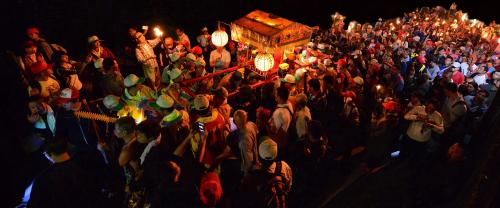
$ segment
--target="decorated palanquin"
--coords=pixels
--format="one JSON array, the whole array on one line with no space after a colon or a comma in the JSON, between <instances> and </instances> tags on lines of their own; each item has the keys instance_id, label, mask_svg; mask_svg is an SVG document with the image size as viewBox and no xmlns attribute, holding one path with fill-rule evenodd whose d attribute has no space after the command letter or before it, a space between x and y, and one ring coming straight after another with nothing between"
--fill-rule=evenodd
<instances>
[{"instance_id":1,"label":"decorated palanquin","mask_svg":"<svg viewBox=\"0 0 500 208\"><path fill-rule=\"evenodd\" d=\"M266 50L267 52L274 53L276 67L279 62L280 57L276 57L276 55L281 55L281 59L283 56L283 52L293 50L294 47L306 45L310 41L313 31L311 27L301 24L260 10L256 10L232 22L231 27L231 36L234 41L252 46L261 50ZM277 70L277 67L272 68Z\"/></svg>"},{"instance_id":2,"label":"decorated palanquin","mask_svg":"<svg viewBox=\"0 0 500 208\"><path fill-rule=\"evenodd\" d=\"M256 10L237 20L232 22L231 27L231 33L232 39L238 42L248 43L249 44L256 47L268 48L279 47L285 49L300 45L304 45L308 43L311 37L313 31L310 27L275 15L258 10Z\"/></svg>"}]
</instances>

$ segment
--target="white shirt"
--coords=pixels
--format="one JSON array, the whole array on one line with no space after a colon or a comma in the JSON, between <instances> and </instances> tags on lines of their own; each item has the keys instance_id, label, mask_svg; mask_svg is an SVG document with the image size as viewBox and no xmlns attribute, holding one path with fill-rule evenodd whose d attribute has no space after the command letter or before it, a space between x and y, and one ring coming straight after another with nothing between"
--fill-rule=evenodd
<instances>
[{"instance_id":1,"label":"white shirt","mask_svg":"<svg viewBox=\"0 0 500 208\"><path fill-rule=\"evenodd\" d=\"M305 136L307 133L307 122L311 120L312 120L310 111L308 107L306 105L304 108L296 112L295 113L295 125L298 138L299 138L300 141L304 135Z\"/></svg>"},{"instance_id":2,"label":"white shirt","mask_svg":"<svg viewBox=\"0 0 500 208\"><path fill-rule=\"evenodd\" d=\"M56 126L56 120L54 114L54 112L50 106L46 104L42 104L45 106L47 112L46 116L46 120L49 126L50 131L54 134L55 134ZM34 127L37 129L45 129L47 128L45 123L42 117L40 117L40 119L34 123Z\"/></svg>"},{"instance_id":3,"label":"white shirt","mask_svg":"<svg viewBox=\"0 0 500 208\"><path fill-rule=\"evenodd\" d=\"M431 131L441 134L444 132L444 128L443 119L441 115L437 110L430 114L427 114L425 110L425 106L414 106L409 112L405 114L404 119L412 121L409 126L407 131L407 135L412 139L419 142L428 142L431 138ZM421 115L426 117L433 123L439 127L437 128L432 128L424 127L424 122L420 121L417 121L417 115Z\"/></svg>"},{"instance_id":4,"label":"white shirt","mask_svg":"<svg viewBox=\"0 0 500 208\"><path fill-rule=\"evenodd\" d=\"M225 49L221 49L223 50L220 52L216 49L217 50L213 50L210 54L210 63L215 62L215 66L214 67L219 70L224 68L224 66L229 66L229 64L231 61L231 56L229 52ZM221 66L217 63L217 59L220 59L222 66Z\"/></svg>"},{"instance_id":5,"label":"white shirt","mask_svg":"<svg viewBox=\"0 0 500 208\"><path fill-rule=\"evenodd\" d=\"M158 64L156 60L156 56L153 49L161 40L160 38L158 38L151 40L147 40L147 43L139 44L137 46L135 51L137 60L142 64L144 68L157 68Z\"/></svg>"},{"instance_id":6,"label":"white shirt","mask_svg":"<svg viewBox=\"0 0 500 208\"><path fill-rule=\"evenodd\" d=\"M288 104L278 104L276 109L273 113L273 114L271 118L273 122L273 124L276 128L277 130L281 129L285 132L287 132L290 125L292 119L292 115L289 113L291 112L293 115L293 109L291 103L286 103ZM286 108L290 109L290 112L289 112Z\"/></svg>"},{"instance_id":7,"label":"white shirt","mask_svg":"<svg viewBox=\"0 0 500 208\"><path fill-rule=\"evenodd\" d=\"M464 101L462 97L460 96L459 96L455 99L451 100L447 98L443 106L443 108L441 112L443 113L444 124L446 128L451 127L452 124L457 120L466 114L467 110L466 104L461 104L458 102L463 101Z\"/></svg>"}]
</instances>

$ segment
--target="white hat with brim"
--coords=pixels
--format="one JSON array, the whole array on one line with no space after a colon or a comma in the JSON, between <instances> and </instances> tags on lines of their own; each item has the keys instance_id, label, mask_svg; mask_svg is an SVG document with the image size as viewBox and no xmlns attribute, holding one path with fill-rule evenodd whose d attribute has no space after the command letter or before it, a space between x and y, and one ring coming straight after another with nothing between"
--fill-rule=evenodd
<instances>
[{"instance_id":1,"label":"white hat with brim","mask_svg":"<svg viewBox=\"0 0 500 208\"><path fill-rule=\"evenodd\" d=\"M154 103L151 103L150 106L159 109L168 109L173 107L174 105L174 101L169 95L163 94L159 96Z\"/></svg>"},{"instance_id":2,"label":"white hat with brim","mask_svg":"<svg viewBox=\"0 0 500 208\"><path fill-rule=\"evenodd\" d=\"M103 102L104 106L108 109L115 111L119 111L120 110L124 107L124 103L122 102L121 101L119 97L114 95L109 95L105 97L104 96Z\"/></svg>"},{"instance_id":3,"label":"white hat with brim","mask_svg":"<svg viewBox=\"0 0 500 208\"><path fill-rule=\"evenodd\" d=\"M290 74L286 74L284 78L281 79L282 82L291 83L291 84L295 84L295 76L294 76Z\"/></svg>"},{"instance_id":4,"label":"white hat with brim","mask_svg":"<svg viewBox=\"0 0 500 208\"><path fill-rule=\"evenodd\" d=\"M196 61L197 60L196 55L195 55L192 53L188 53L186 56L186 58L192 61Z\"/></svg>"},{"instance_id":5,"label":"white hat with brim","mask_svg":"<svg viewBox=\"0 0 500 208\"><path fill-rule=\"evenodd\" d=\"M455 68L460 68L461 66L462 65L458 62L455 62L451 65Z\"/></svg>"},{"instance_id":6,"label":"white hat with brim","mask_svg":"<svg viewBox=\"0 0 500 208\"><path fill-rule=\"evenodd\" d=\"M353 78L354 83L356 83L358 85L363 85L364 83L364 81L362 77L358 76L357 76Z\"/></svg>"},{"instance_id":7,"label":"white hat with brim","mask_svg":"<svg viewBox=\"0 0 500 208\"><path fill-rule=\"evenodd\" d=\"M196 95L193 102L193 108L196 110L200 111L208 109L209 105L209 99L204 95Z\"/></svg>"},{"instance_id":8,"label":"white hat with brim","mask_svg":"<svg viewBox=\"0 0 500 208\"><path fill-rule=\"evenodd\" d=\"M259 155L262 159L267 160L273 160L277 157L278 153L278 146L276 142L269 138L261 142L258 149Z\"/></svg>"},{"instance_id":9,"label":"white hat with brim","mask_svg":"<svg viewBox=\"0 0 500 208\"><path fill-rule=\"evenodd\" d=\"M178 68L176 67L169 71L167 71L168 77L169 75L170 80L174 80L179 77L182 73L182 71Z\"/></svg>"},{"instance_id":10,"label":"white hat with brim","mask_svg":"<svg viewBox=\"0 0 500 208\"><path fill-rule=\"evenodd\" d=\"M124 86L128 88L128 87L132 87L139 84L143 83L145 80L144 78L140 78L134 74L131 74L127 76L124 80Z\"/></svg>"},{"instance_id":11,"label":"white hat with brim","mask_svg":"<svg viewBox=\"0 0 500 208\"><path fill-rule=\"evenodd\" d=\"M102 40L101 40L96 36L95 35L93 36L88 37L88 42L89 44L94 42L97 41L104 41Z\"/></svg>"},{"instance_id":12,"label":"white hat with brim","mask_svg":"<svg viewBox=\"0 0 500 208\"><path fill-rule=\"evenodd\" d=\"M175 108L172 112L163 118L160 124L163 127L168 127L176 123L181 120L182 120L182 113L176 109Z\"/></svg>"}]
</instances>

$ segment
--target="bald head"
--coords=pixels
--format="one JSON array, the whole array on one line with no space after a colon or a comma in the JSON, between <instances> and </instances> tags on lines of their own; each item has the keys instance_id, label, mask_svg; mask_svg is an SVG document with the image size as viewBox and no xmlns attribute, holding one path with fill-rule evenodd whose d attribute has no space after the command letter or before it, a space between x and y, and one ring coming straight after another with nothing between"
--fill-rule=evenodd
<instances>
[{"instance_id":1,"label":"bald head","mask_svg":"<svg viewBox=\"0 0 500 208\"><path fill-rule=\"evenodd\" d=\"M243 129L245 125L247 122L247 113L243 110L238 110L234 112L233 116L235 125L236 125L238 129Z\"/></svg>"}]
</instances>

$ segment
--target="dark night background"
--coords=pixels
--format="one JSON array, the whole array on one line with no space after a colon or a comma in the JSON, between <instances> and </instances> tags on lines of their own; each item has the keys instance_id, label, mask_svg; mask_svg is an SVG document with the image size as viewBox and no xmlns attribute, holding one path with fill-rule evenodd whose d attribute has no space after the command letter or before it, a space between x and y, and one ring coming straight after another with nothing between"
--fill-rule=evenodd
<instances>
[{"instance_id":1,"label":"dark night background","mask_svg":"<svg viewBox=\"0 0 500 208\"><path fill-rule=\"evenodd\" d=\"M57 43L65 47L73 58L78 60L85 51L87 36L96 35L105 40L105 45L117 53L121 48L122 44L127 38L127 28L132 25L136 26L147 25L151 27L158 24L169 29L179 26L185 28L187 34L193 41L203 26L208 26L211 32L215 27L217 19L228 23L256 9L270 12L279 16L311 26L319 25L323 29L330 27L331 23L330 15L337 11L346 16L346 23L352 20L360 22L374 22L378 17L387 18L393 18L423 6L433 7L439 4L448 9L452 2L456 2L459 10L469 13L470 18L476 18L487 23L493 20L499 20L500 0L483 1L475 0L389 0L370 1L350 0L211 0L145 0L139 1L117 0L2 0L0 10L0 23L2 30L2 43L0 48L12 50L18 52L25 39L25 29L29 26L36 26L40 28L43 34L50 43ZM20 100L19 89L11 73L3 73L2 78L7 77L7 81L2 81L2 88L3 103L0 111L4 117L0 123L4 130L0 142L1 152L0 162L3 175L8 177L1 177L2 190L9 194L0 194L5 200L0 199L0 204L6 204L10 206L19 201L20 194L27 182L22 177L34 173L23 173L22 163L23 157L22 149L17 145L15 135L19 127L15 125L25 117Z\"/></svg>"},{"instance_id":2,"label":"dark night background","mask_svg":"<svg viewBox=\"0 0 500 208\"><path fill-rule=\"evenodd\" d=\"M8 38L5 47L12 49L17 48L24 40L24 31L27 26L38 26L49 42L58 43L67 48L72 55L77 56L84 51L87 37L94 34L107 41L105 45L114 50L118 49L126 36L127 26L134 25L138 26L146 24L151 26L159 24L171 29L181 25L192 40L196 37L203 26L208 26L211 31L215 28L217 19L228 23L256 9L260 9L296 21L312 26L318 25L322 28L328 28L331 24L330 15L337 11L348 17L346 23L353 20L360 22L374 22L378 17L387 18L402 16L403 12L411 11L418 7L427 6L432 7L438 5L448 8L454 2L458 3L458 8L468 12L471 19L476 18L488 22L498 19L495 10L500 2L492 3L485 1L477 1L465 0L461 1L445 0L387 0L371 1L349 0L218 0L144 0L140 1L122 0L89 0L85 1L77 0L16 0L7 2L2 13L6 25L1 27L8 32L4 33Z\"/></svg>"}]
</instances>

